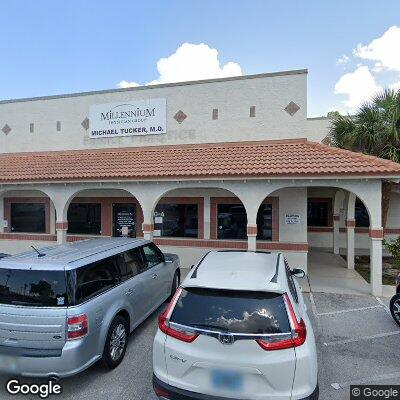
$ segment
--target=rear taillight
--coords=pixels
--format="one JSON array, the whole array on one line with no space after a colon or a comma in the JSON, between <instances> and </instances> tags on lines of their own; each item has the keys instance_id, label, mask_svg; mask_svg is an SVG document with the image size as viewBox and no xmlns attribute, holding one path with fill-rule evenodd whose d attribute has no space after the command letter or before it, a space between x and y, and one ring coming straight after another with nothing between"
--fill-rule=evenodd
<instances>
[{"instance_id":1,"label":"rear taillight","mask_svg":"<svg viewBox=\"0 0 400 400\"><path fill-rule=\"evenodd\" d=\"M292 330L292 334L288 337L282 338L272 336L265 339L260 339L256 342L265 350L278 350L296 347L301 346L306 340L307 332L305 324L302 318L298 323L292 304L287 294L283 294L284 300L288 313L290 325Z\"/></svg>"},{"instance_id":2,"label":"rear taillight","mask_svg":"<svg viewBox=\"0 0 400 400\"><path fill-rule=\"evenodd\" d=\"M68 340L73 340L81 338L87 335L89 327L88 318L86 314L82 314L82 315L71 317L68 318L67 323L67 336Z\"/></svg>"},{"instance_id":3,"label":"rear taillight","mask_svg":"<svg viewBox=\"0 0 400 400\"><path fill-rule=\"evenodd\" d=\"M176 304L182 292L182 288L178 288L169 305L166 311L159 316L158 322L159 328L163 333L174 338L187 343L192 343L199 335L192 332L189 332L175 328L172 328L169 323L169 319Z\"/></svg>"}]
</instances>

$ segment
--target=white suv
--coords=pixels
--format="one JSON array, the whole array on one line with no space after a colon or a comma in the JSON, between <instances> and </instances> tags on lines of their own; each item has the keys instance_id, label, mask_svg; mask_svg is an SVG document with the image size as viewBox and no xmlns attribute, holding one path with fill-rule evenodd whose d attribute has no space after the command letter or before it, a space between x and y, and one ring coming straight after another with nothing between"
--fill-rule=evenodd
<instances>
[{"instance_id":1,"label":"white suv","mask_svg":"<svg viewBox=\"0 0 400 400\"><path fill-rule=\"evenodd\" d=\"M311 400L318 399L317 360L315 339L300 288L293 275L304 276L304 271L296 269L291 271L284 257L280 254L240 251L219 251L208 253L191 271L175 294L167 310L159 317L159 328L154 341L153 352L153 385L156 395L161 399L205 399L209 400L228 399L274 399Z\"/></svg>"}]
</instances>

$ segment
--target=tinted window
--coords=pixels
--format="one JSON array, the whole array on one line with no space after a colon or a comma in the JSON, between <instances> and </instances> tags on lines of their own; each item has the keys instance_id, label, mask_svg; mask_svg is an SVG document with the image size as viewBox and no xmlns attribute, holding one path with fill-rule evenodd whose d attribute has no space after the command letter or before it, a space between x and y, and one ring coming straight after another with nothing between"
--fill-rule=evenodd
<instances>
[{"instance_id":1,"label":"tinted window","mask_svg":"<svg viewBox=\"0 0 400 400\"><path fill-rule=\"evenodd\" d=\"M369 227L370 224L369 217L367 210L365 206L362 201L357 198L356 202L355 203L355 215L356 227Z\"/></svg>"},{"instance_id":2,"label":"tinted window","mask_svg":"<svg viewBox=\"0 0 400 400\"><path fill-rule=\"evenodd\" d=\"M328 226L328 202L324 201L316 201L308 200L308 226L320 226L324 227Z\"/></svg>"},{"instance_id":3,"label":"tinted window","mask_svg":"<svg viewBox=\"0 0 400 400\"><path fill-rule=\"evenodd\" d=\"M149 244L142 247L145 259L145 262L147 262L147 268L151 268L160 263L164 261L164 257L161 251L152 243Z\"/></svg>"},{"instance_id":4,"label":"tinted window","mask_svg":"<svg viewBox=\"0 0 400 400\"><path fill-rule=\"evenodd\" d=\"M11 231L14 232L42 233L45 233L46 229L45 218L45 204L37 203L12 203L11 206Z\"/></svg>"},{"instance_id":5,"label":"tinted window","mask_svg":"<svg viewBox=\"0 0 400 400\"><path fill-rule=\"evenodd\" d=\"M224 204L218 204L218 239L247 239L247 217L245 209L243 205L239 204L230 205Z\"/></svg>"},{"instance_id":6,"label":"tinted window","mask_svg":"<svg viewBox=\"0 0 400 400\"><path fill-rule=\"evenodd\" d=\"M124 252L123 255L127 271L128 276L131 277L135 276L142 272L146 268L143 260L141 252L139 248Z\"/></svg>"},{"instance_id":7,"label":"tinted window","mask_svg":"<svg viewBox=\"0 0 400 400\"><path fill-rule=\"evenodd\" d=\"M259 334L285 333L290 331L289 323L284 302L282 295L270 293L220 290L191 288L189 289L184 289L171 316L171 321L183 325L201 327L218 330L225 330L232 333Z\"/></svg>"},{"instance_id":8,"label":"tinted window","mask_svg":"<svg viewBox=\"0 0 400 400\"><path fill-rule=\"evenodd\" d=\"M121 278L118 261L118 257L114 256L96 262L77 269L76 273L75 294L75 301L78 303L85 301L111 288L120 282Z\"/></svg>"},{"instance_id":9,"label":"tinted window","mask_svg":"<svg viewBox=\"0 0 400 400\"><path fill-rule=\"evenodd\" d=\"M48 307L60 307L68 305L66 290L66 283L64 271L21 270L0 268L0 304L8 304L25 306Z\"/></svg>"},{"instance_id":10,"label":"tinted window","mask_svg":"<svg viewBox=\"0 0 400 400\"><path fill-rule=\"evenodd\" d=\"M197 204L157 204L154 215L155 232L159 232L159 236L166 237L198 237L198 208Z\"/></svg>"},{"instance_id":11,"label":"tinted window","mask_svg":"<svg viewBox=\"0 0 400 400\"><path fill-rule=\"evenodd\" d=\"M259 209L257 216L257 240L272 240L272 204L262 204Z\"/></svg>"},{"instance_id":12,"label":"tinted window","mask_svg":"<svg viewBox=\"0 0 400 400\"><path fill-rule=\"evenodd\" d=\"M67 216L68 220L68 233L77 234L101 234L101 204L89 203L72 203L69 207Z\"/></svg>"}]
</instances>

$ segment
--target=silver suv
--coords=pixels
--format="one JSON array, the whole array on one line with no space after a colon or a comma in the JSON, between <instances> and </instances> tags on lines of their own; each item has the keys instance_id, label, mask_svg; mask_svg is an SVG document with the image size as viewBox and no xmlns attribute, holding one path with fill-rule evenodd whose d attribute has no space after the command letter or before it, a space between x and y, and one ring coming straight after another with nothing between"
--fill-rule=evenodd
<instances>
[{"instance_id":1,"label":"silver suv","mask_svg":"<svg viewBox=\"0 0 400 400\"><path fill-rule=\"evenodd\" d=\"M87 240L69 244L51 247L0 259L0 367L5 372L29 376L58 378L74 375L101 359L107 368L112 369L119 365L125 354L129 333L134 329L175 292L180 280L179 260L177 255L164 255L154 243L141 239L116 238Z\"/></svg>"}]
</instances>

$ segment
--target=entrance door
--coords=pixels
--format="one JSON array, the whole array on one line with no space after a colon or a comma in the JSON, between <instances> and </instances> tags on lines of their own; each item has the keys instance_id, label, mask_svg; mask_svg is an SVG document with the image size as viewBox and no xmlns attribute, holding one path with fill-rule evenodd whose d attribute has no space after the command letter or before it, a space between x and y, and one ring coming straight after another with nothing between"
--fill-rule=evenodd
<instances>
[{"instance_id":1,"label":"entrance door","mask_svg":"<svg viewBox=\"0 0 400 400\"><path fill-rule=\"evenodd\" d=\"M113 237L136 237L136 233L135 226L136 228L135 220L135 205L131 204L113 204Z\"/></svg>"}]
</instances>

